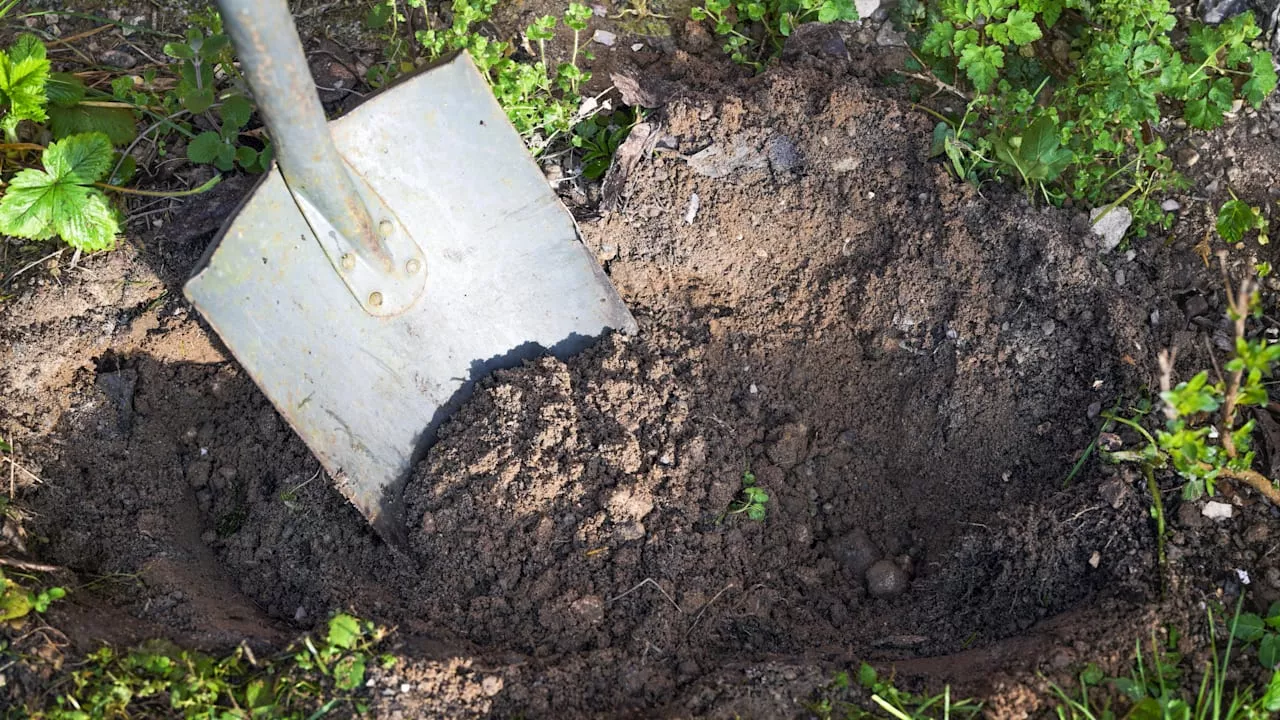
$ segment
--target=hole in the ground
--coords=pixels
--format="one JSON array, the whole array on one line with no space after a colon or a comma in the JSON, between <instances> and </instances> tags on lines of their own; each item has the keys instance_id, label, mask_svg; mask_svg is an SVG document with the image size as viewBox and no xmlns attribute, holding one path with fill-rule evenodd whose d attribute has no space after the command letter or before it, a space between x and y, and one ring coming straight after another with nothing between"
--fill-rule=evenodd
<instances>
[{"instance_id":1,"label":"hole in the ground","mask_svg":"<svg viewBox=\"0 0 1280 720\"><path fill-rule=\"evenodd\" d=\"M99 374L134 373L132 385L97 384L99 419L131 409L125 427L69 415L59 433L72 438L36 503L51 559L94 573L144 573L132 612L179 626L207 627L209 598L243 593L221 616L311 624L337 606L482 651L538 658L583 656L601 708L653 704L682 679L745 657L818 652L917 656L953 651L1003 638L1151 566L1139 553L1144 526L1086 493L1060 495L1067 470L1096 430L1088 408L1142 381L1124 357L1151 350L1150 312L1113 284L1110 270L1079 242L1080 225L1005 196L984 200L900 141L929 135L924 119L852 85L832 88L827 79L779 76L760 84L747 106L773 108L767 118L733 110L735 120L708 127L698 103L673 104L663 129L677 149L685 137L739 164L730 169L656 155L636 162L623 208L586 231L643 325L639 338L609 337L567 364L545 358L486 380L441 435L408 488L412 561L390 553L332 487L309 453L235 364L182 362L146 354L99 361ZM767 495L762 521L734 511L747 472ZM785 110L816 91L830 94L818 118ZM615 681L617 666L638 660L656 663L652 672ZM766 151L782 142L805 164L782 167ZM695 193L700 199L693 223L686 212Z\"/></svg>"}]
</instances>

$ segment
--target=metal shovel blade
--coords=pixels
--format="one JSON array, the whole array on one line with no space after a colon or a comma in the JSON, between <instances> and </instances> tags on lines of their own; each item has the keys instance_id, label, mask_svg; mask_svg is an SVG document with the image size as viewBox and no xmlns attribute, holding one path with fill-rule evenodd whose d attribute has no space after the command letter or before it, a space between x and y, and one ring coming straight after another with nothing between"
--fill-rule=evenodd
<instances>
[{"instance_id":1,"label":"metal shovel blade","mask_svg":"<svg viewBox=\"0 0 1280 720\"><path fill-rule=\"evenodd\" d=\"M185 288L185 294L320 461L343 493L390 543L404 543L402 489L413 466L424 454L438 427L468 396L475 381L495 370L547 352L563 357L575 353L608 329L634 333L635 321L577 234L575 223L552 190L465 52L376 96L329 125L336 147L350 169L398 218L425 256L426 289L406 310L390 316L370 314L344 284L279 171L268 173L224 229Z\"/></svg>"}]
</instances>

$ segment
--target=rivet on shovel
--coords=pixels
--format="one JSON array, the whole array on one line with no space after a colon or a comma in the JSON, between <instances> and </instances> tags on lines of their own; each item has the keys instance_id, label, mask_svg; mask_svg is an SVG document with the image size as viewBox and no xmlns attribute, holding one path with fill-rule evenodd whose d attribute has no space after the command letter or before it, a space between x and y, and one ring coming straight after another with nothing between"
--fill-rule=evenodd
<instances>
[{"instance_id":1,"label":"rivet on shovel","mask_svg":"<svg viewBox=\"0 0 1280 720\"><path fill-rule=\"evenodd\" d=\"M344 270L351 270L355 268L356 258L352 253L347 253L341 256L341 264Z\"/></svg>"},{"instance_id":2,"label":"rivet on shovel","mask_svg":"<svg viewBox=\"0 0 1280 720\"><path fill-rule=\"evenodd\" d=\"M381 292L374 291L370 294L369 299L369 304L374 307L380 307L383 303L383 296Z\"/></svg>"},{"instance_id":3,"label":"rivet on shovel","mask_svg":"<svg viewBox=\"0 0 1280 720\"><path fill-rule=\"evenodd\" d=\"M384 237L388 237L394 232L394 224L388 220L382 220L379 224L379 233Z\"/></svg>"},{"instance_id":4,"label":"rivet on shovel","mask_svg":"<svg viewBox=\"0 0 1280 720\"><path fill-rule=\"evenodd\" d=\"M406 270L408 274L413 275L417 274L421 269L422 266L421 261L415 258L416 259L410 259L406 264Z\"/></svg>"}]
</instances>

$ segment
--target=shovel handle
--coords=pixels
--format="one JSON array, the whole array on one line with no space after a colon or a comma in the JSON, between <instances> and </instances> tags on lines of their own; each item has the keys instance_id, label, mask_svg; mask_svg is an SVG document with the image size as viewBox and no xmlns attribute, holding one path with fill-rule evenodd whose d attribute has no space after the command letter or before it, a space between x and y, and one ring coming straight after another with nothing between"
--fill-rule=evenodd
<instances>
[{"instance_id":1,"label":"shovel handle","mask_svg":"<svg viewBox=\"0 0 1280 720\"><path fill-rule=\"evenodd\" d=\"M252 87L257 105L272 138L279 167L291 191L306 198L339 233L352 240L359 254L367 261L391 271L391 258L374 229L374 222L334 144L303 48L286 0L217 0L225 29L235 45L243 71Z\"/></svg>"}]
</instances>

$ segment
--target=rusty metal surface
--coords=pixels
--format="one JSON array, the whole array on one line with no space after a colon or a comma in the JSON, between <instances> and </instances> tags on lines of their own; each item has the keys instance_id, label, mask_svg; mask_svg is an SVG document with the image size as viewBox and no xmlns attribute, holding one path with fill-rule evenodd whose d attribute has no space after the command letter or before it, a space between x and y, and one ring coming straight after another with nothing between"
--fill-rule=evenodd
<instances>
[{"instance_id":1,"label":"rusty metal surface","mask_svg":"<svg viewBox=\"0 0 1280 720\"><path fill-rule=\"evenodd\" d=\"M404 480L446 417L467 397L473 383L493 370L548 351L563 357L576 352L607 329L635 332L634 320L582 242L571 217L552 191L465 53L374 98L330 126L336 146L353 172L393 210L411 235L422 240L430 277L420 301L399 315L378 318L363 311L336 273L279 171L268 174L227 227L184 291L248 372L339 483L339 487L385 537L395 539L403 530L400 502Z\"/></svg>"}]
</instances>

